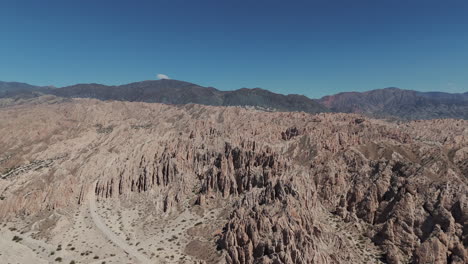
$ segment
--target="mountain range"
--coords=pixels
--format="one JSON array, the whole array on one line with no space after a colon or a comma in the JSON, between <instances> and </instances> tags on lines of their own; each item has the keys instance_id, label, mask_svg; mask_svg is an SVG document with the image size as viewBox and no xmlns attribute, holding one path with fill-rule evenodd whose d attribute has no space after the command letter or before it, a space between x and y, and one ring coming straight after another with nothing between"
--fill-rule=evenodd
<instances>
[{"instance_id":1,"label":"mountain range","mask_svg":"<svg viewBox=\"0 0 468 264\"><path fill-rule=\"evenodd\" d=\"M359 113L377 117L391 117L407 119L457 118L468 119L468 93L454 94L439 92L421 92L410 90L404 90L396 88L387 88L358 93L360 92L347 92L321 98L320 103L335 112L355 113Z\"/></svg>"},{"instance_id":2,"label":"mountain range","mask_svg":"<svg viewBox=\"0 0 468 264\"><path fill-rule=\"evenodd\" d=\"M250 89L246 88L230 91L221 91L212 87L206 87L183 81L163 79L130 83L125 85L111 86L93 83L89 84L79 84L60 88L37 86L16 82L0 82L0 98L21 98L49 94L66 98L92 98L102 100L108 100L173 104L177 105L190 103L217 106L249 106L268 111L301 111L309 113L334 112L357 113L379 118L400 119L410 120L421 119L451 118L468 119L468 92L455 94L440 92L423 92L393 88L378 89L365 92L347 92L326 96L319 99L311 99L303 95L291 94L286 95L274 93L264 89L258 88Z\"/></svg>"}]
</instances>

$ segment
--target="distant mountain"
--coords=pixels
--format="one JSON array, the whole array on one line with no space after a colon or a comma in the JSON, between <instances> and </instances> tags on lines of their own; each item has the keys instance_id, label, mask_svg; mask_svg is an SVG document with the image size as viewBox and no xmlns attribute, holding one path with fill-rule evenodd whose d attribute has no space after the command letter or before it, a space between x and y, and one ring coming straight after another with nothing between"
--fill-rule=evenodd
<instances>
[{"instance_id":1,"label":"distant mountain","mask_svg":"<svg viewBox=\"0 0 468 264\"><path fill-rule=\"evenodd\" d=\"M14 82L0 82L0 98L9 97L15 100L33 98L45 93L66 98L93 98L101 100L110 100L167 103L165 104L185 104L189 103L218 106L249 106L268 111L302 111L310 113L332 112L358 113L374 117L402 119L408 120L446 118L468 119L468 93L453 94L441 92L421 92L396 88L389 88L373 90L365 92L346 92L324 97L318 100L295 94L285 95L258 88L250 89L244 88L232 91L221 91L212 87L206 87L183 81L165 79L137 82L123 85L113 86L92 83L88 84L80 84L59 88L43 87Z\"/></svg>"},{"instance_id":2,"label":"distant mountain","mask_svg":"<svg viewBox=\"0 0 468 264\"><path fill-rule=\"evenodd\" d=\"M468 93L454 94L439 92L421 92L409 90L404 90L396 88L387 88L363 92L346 92L324 97L318 101L334 112L359 113L376 117L390 117L402 119L423 119L446 118L453 118L468 119Z\"/></svg>"},{"instance_id":3,"label":"distant mountain","mask_svg":"<svg viewBox=\"0 0 468 264\"><path fill-rule=\"evenodd\" d=\"M302 111L310 113L328 112L331 111L317 102L317 101L302 95L293 94L285 95L273 93L267 90L257 88L251 89L243 88L238 90L232 91L222 92L223 96L223 105L228 106L244 105L247 106L254 106L266 108L272 108L283 111Z\"/></svg>"},{"instance_id":4,"label":"distant mountain","mask_svg":"<svg viewBox=\"0 0 468 264\"><path fill-rule=\"evenodd\" d=\"M250 89L245 88L233 91L221 91L211 87L204 87L191 83L175 80L158 80L154 81L146 81L117 86L109 86L98 84L81 84L50 90L49 93L62 97L81 98L93 98L103 100L137 101L144 102L154 102L172 104L186 104L190 103L219 106L250 106L264 109L268 109L282 111L302 111L310 113L328 112L329 110L316 101L301 95L287 95L277 94L260 88Z\"/></svg>"},{"instance_id":5,"label":"distant mountain","mask_svg":"<svg viewBox=\"0 0 468 264\"><path fill-rule=\"evenodd\" d=\"M14 82L6 82L0 81L0 93L3 93L17 91L23 90L24 91L28 91L40 89L40 87L38 86L31 85L26 83Z\"/></svg>"},{"instance_id":6,"label":"distant mountain","mask_svg":"<svg viewBox=\"0 0 468 264\"><path fill-rule=\"evenodd\" d=\"M7 97L33 97L43 93L47 93L49 89L54 89L51 87L46 87L31 85L26 83L14 82L6 82L0 81L0 98Z\"/></svg>"}]
</instances>

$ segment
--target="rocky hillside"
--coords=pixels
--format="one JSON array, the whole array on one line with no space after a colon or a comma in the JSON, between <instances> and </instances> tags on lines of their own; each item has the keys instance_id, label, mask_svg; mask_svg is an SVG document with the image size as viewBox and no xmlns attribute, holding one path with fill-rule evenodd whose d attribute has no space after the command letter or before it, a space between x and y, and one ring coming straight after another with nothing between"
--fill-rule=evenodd
<instances>
[{"instance_id":1,"label":"rocky hillside","mask_svg":"<svg viewBox=\"0 0 468 264\"><path fill-rule=\"evenodd\" d=\"M0 255L9 262L42 263L57 261L87 263L98 260L115 263L432 263L466 263L468 259L468 181L468 121L450 119L396 123L389 123L353 114L272 113L235 107L221 107L194 105L175 106L134 102L108 102L86 99L63 101L42 98L41 104L28 103L0 108L0 222Z\"/></svg>"},{"instance_id":2,"label":"rocky hillside","mask_svg":"<svg viewBox=\"0 0 468 264\"><path fill-rule=\"evenodd\" d=\"M357 92L346 92L321 98L320 102L325 106L336 112L354 113L358 113L376 117L390 117L401 119L408 119L412 120L419 119L450 118L468 119L468 93L458 94L454 94L438 92L420 92L409 90L403 90L396 88L386 88L361 93Z\"/></svg>"}]
</instances>

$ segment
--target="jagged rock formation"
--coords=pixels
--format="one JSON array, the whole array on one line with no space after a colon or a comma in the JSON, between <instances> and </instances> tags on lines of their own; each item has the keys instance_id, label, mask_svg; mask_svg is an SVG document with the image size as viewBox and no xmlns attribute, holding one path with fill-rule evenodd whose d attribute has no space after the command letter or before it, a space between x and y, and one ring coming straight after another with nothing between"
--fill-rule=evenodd
<instances>
[{"instance_id":1,"label":"jagged rock formation","mask_svg":"<svg viewBox=\"0 0 468 264\"><path fill-rule=\"evenodd\" d=\"M163 222L183 214L186 206L193 212L220 209L219 220L211 229L197 224L187 232L194 240L186 245L187 255L206 263L466 263L468 259L468 199L468 121L452 119L390 123L353 114L271 113L234 107L218 107L194 105L173 106L158 104L101 101L85 99L74 99L69 102L55 102L51 104L26 104L0 109L0 154L0 173L9 176L0 178L0 219L40 219L46 211L81 210L90 189L103 202L128 204L134 207L145 206L144 214L137 219L159 219ZM198 251L218 253L207 256L195 255Z\"/></svg>"}]
</instances>

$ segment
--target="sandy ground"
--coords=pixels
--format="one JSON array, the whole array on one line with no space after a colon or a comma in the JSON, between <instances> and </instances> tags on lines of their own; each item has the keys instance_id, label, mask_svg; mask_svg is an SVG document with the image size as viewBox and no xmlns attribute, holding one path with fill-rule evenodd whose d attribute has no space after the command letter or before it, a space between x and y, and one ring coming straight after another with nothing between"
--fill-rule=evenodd
<instances>
[{"instance_id":1,"label":"sandy ground","mask_svg":"<svg viewBox=\"0 0 468 264\"><path fill-rule=\"evenodd\" d=\"M104 236L110 240L111 242L117 246L131 257L135 259L139 263L151 263L151 261L143 254L133 247L129 245L117 235L103 222L101 218L97 212L96 201L93 191L89 191L88 200L89 209L92 220L96 227L98 229L102 232Z\"/></svg>"},{"instance_id":2,"label":"sandy ground","mask_svg":"<svg viewBox=\"0 0 468 264\"><path fill-rule=\"evenodd\" d=\"M154 217L145 213L145 208L128 208L121 205L119 200L112 199L98 201L91 190L87 196L87 201L76 212L68 212L57 210L53 211L48 217L30 224L20 220L6 223L2 223L0 230L0 263L19 263L23 264L48 263L92 263L96 264L111 263L200 263L194 255L203 254L207 252L196 252L192 249L192 255L188 254L187 249L194 241L194 229L203 228L210 231L213 226L220 226L220 222L216 219L222 209L216 208L209 210L195 210L186 203L178 215L163 217ZM213 243L199 236L196 240L205 243ZM220 257L212 254L211 259L216 259Z\"/></svg>"},{"instance_id":3,"label":"sandy ground","mask_svg":"<svg viewBox=\"0 0 468 264\"><path fill-rule=\"evenodd\" d=\"M22 240L18 242L13 241L12 239L15 235L15 233L8 230L2 230L0 233L0 255L1 263L39 263L37 264L45 263L49 263L46 257L40 252L35 252L34 248L39 247L41 241L35 241L32 239L23 236L19 236Z\"/></svg>"}]
</instances>

